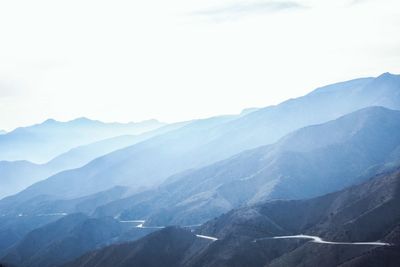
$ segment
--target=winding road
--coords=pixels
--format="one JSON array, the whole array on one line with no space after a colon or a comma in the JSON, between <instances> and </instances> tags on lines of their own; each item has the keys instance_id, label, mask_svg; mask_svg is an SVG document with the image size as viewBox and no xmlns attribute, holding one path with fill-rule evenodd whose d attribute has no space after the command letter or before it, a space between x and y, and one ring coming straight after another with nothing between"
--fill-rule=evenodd
<instances>
[{"instance_id":1,"label":"winding road","mask_svg":"<svg viewBox=\"0 0 400 267\"><path fill-rule=\"evenodd\" d=\"M124 223L134 223L138 224L134 227L136 228L149 229L162 229L166 227L164 226L146 226L144 225L146 221L144 220L119 220L119 222ZM218 238L210 236L196 234L196 237L213 241L213 242L218 240ZM180 226L184 228L189 228L198 227L202 224L197 224L195 225L194 225Z\"/></svg>"},{"instance_id":2,"label":"winding road","mask_svg":"<svg viewBox=\"0 0 400 267\"><path fill-rule=\"evenodd\" d=\"M196 233L196 237L209 240L213 241L217 241L218 239L219 238L203 235L197 235Z\"/></svg>"},{"instance_id":3,"label":"winding road","mask_svg":"<svg viewBox=\"0 0 400 267\"><path fill-rule=\"evenodd\" d=\"M381 246L390 246L393 244L382 242L341 242L327 241L322 239L321 237L301 234L297 235L279 236L272 237L268 237L260 238L253 240L253 242L257 242L265 240L280 239L307 239L313 243L335 245L358 245ZM133 227L144 229L162 229L166 226L144 226L146 220L119 220L120 223L128 223L137 224ZM59 213L54 213L40 214L35 216L65 216L69 214L62 212L57 212ZM196 237L213 241L213 242L218 240L218 238L210 236L196 234ZM180 226L186 228L200 227L200 223L195 225ZM27 216L23 214L19 214L18 217ZM119 219L119 215L118 217L114 217L115 219Z\"/></svg>"},{"instance_id":4,"label":"winding road","mask_svg":"<svg viewBox=\"0 0 400 267\"><path fill-rule=\"evenodd\" d=\"M268 237L260 238L253 240L253 242L257 242L265 240L280 239L307 239L313 243L335 245L358 245L381 246L390 246L393 244L382 242L341 242L327 241L322 239L321 237L301 234L297 235L279 236L272 237ZM130 223L137 224L133 227L144 229L162 229L166 226L144 226L146 220L119 220L120 223ZM65 216L69 214L62 212L57 212L59 213L54 213L40 214L35 216ZM213 242L218 240L218 238L210 236L196 234L196 237L213 241ZM202 224L198 224L194 225L181 226L181 227L188 228L198 227ZM18 217L26 216L27 215L21 214L17 214ZM115 219L119 219L119 215L118 217L114 217Z\"/></svg>"},{"instance_id":5,"label":"winding road","mask_svg":"<svg viewBox=\"0 0 400 267\"><path fill-rule=\"evenodd\" d=\"M259 238L252 241L256 242L264 240L279 239L307 239L311 241L309 242L321 244L338 245L358 245L381 246L390 246L390 243L378 242L342 242L326 241L321 238L322 237L307 235L299 234L301 235L281 236L269 237ZM136 228L153 229L161 229L166 227L164 226L144 226L146 220L132 220L128 221L119 221L125 223L136 223ZM211 236L196 234L196 237L209 240L213 242L218 240L218 238ZM197 227L200 225L189 225L187 226L181 226L184 227L190 228L193 227Z\"/></svg>"},{"instance_id":6,"label":"winding road","mask_svg":"<svg viewBox=\"0 0 400 267\"><path fill-rule=\"evenodd\" d=\"M264 240L279 239L307 239L311 240L312 243L326 244L337 245L360 245L381 246L388 246L392 245L390 243L378 242L340 242L326 241L321 238L317 236L313 236L300 234L301 235L284 236L266 237L253 240L253 242L256 242Z\"/></svg>"}]
</instances>

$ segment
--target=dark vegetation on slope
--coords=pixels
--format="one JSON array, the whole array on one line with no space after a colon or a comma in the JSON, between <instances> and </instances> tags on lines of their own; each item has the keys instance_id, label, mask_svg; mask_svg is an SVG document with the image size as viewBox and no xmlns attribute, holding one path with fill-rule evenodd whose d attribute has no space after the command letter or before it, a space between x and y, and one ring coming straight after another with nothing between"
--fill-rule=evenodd
<instances>
[{"instance_id":1,"label":"dark vegetation on slope","mask_svg":"<svg viewBox=\"0 0 400 267\"><path fill-rule=\"evenodd\" d=\"M180 258L179 262L174 261L172 265L164 265L158 261L159 266L258 266L337 266L341 264L345 266L359 266L367 261L370 266L383 266L378 259L385 257L384 261L390 266L395 266L400 263L399 250L400 233L399 229L400 221L400 168L394 171L381 174L360 185L351 187L342 191L307 200L277 201L270 201L265 203L234 210L207 223L197 231L202 234L219 237L218 241L194 245L195 241L188 242L191 249L182 249L172 245L169 241L178 239L183 234L179 232L168 237L168 241L164 240L165 232L161 231L152 234L151 238L157 241L157 246L172 251L181 251L179 256L174 255L173 259ZM151 254L153 259L158 259L157 250L153 250L151 246L147 247L148 239L144 238L133 243L135 247L142 247L132 256L127 256L119 246L112 246L96 252L91 252L72 262L67 266L74 267L99 266L156 266L143 264L138 260ZM331 241L365 242L380 240L395 244L389 247L338 245L317 244L299 240L265 240L253 242L257 238L268 237L280 235L293 235L301 233L317 235ZM378 255L377 259L369 262L371 255ZM132 246L126 253L134 251Z\"/></svg>"}]
</instances>

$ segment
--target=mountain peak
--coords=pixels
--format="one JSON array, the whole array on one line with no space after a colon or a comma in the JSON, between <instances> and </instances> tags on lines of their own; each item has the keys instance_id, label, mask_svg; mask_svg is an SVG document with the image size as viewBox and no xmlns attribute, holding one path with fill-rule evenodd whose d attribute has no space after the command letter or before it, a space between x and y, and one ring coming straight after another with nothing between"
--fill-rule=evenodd
<instances>
[{"instance_id":1,"label":"mountain peak","mask_svg":"<svg viewBox=\"0 0 400 267\"><path fill-rule=\"evenodd\" d=\"M54 119L50 118L46 120L41 124L52 124L58 122Z\"/></svg>"},{"instance_id":2,"label":"mountain peak","mask_svg":"<svg viewBox=\"0 0 400 267\"><path fill-rule=\"evenodd\" d=\"M391 79L399 77L399 75L396 75L389 72L384 72L386 73L383 73L377 77L376 78L376 79L383 80Z\"/></svg>"}]
</instances>

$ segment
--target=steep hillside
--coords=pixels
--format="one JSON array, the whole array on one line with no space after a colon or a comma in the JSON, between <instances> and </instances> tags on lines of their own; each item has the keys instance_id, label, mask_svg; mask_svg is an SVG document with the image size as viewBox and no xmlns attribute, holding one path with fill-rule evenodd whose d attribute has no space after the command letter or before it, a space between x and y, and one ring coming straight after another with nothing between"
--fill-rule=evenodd
<instances>
[{"instance_id":1,"label":"steep hillside","mask_svg":"<svg viewBox=\"0 0 400 267\"><path fill-rule=\"evenodd\" d=\"M24 238L11 248L7 250L6 255L0 260L18 266L40 267L45 266L54 266L60 264L77 257L87 252L114 242L118 242L122 235L132 235L132 224L125 224L111 218L103 218L99 219L89 218L82 214L73 214L29 232ZM141 236L145 235L146 231L141 231ZM129 241L129 238L124 239Z\"/></svg>"},{"instance_id":2,"label":"steep hillside","mask_svg":"<svg viewBox=\"0 0 400 267\"><path fill-rule=\"evenodd\" d=\"M350 114L333 121L301 129L288 135L275 144L247 151L231 158L196 170L189 171L173 177L156 189L144 192L116 201L98 209L97 214L101 216L122 214L122 218L145 219L155 225L182 224L197 224L236 207L269 199L297 199L313 197L338 190L361 181L379 170L379 166L400 163L400 135L392 134L400 131L400 112L377 107L371 107Z\"/></svg>"},{"instance_id":3,"label":"steep hillside","mask_svg":"<svg viewBox=\"0 0 400 267\"><path fill-rule=\"evenodd\" d=\"M400 85L400 76L386 73L376 78L358 79L321 88L303 97L287 101L275 106L263 108L250 113L239 116L221 117L197 121L178 130L148 140L119 151L104 156L79 169L61 173L33 186L21 194L25 197L31 197L40 194L50 194L66 198L77 197L105 190L116 185L130 186L138 189L158 184L170 176L192 168L198 168L229 157L247 149L273 143L284 135L298 128L317 123L325 122L361 108L373 105L379 105L395 109L400 107L399 91ZM290 159L296 155L285 154L281 156ZM284 189L289 192L290 188Z\"/></svg>"},{"instance_id":4,"label":"steep hillside","mask_svg":"<svg viewBox=\"0 0 400 267\"><path fill-rule=\"evenodd\" d=\"M115 187L108 190L80 198L67 200L61 200L55 199L50 196L38 196L32 199L20 202L14 202L8 198L4 199L2 202L5 207L0 215L0 257L12 246L19 242L31 231L35 229L57 220L69 214L76 213L83 213L88 214L92 213L97 207L124 197L130 192L130 189L125 187ZM136 238L137 234L132 234L121 240L131 240Z\"/></svg>"},{"instance_id":5,"label":"steep hillside","mask_svg":"<svg viewBox=\"0 0 400 267\"><path fill-rule=\"evenodd\" d=\"M400 169L381 174L360 185L320 197L307 200L271 201L231 211L201 226L196 234L215 237L219 240L207 244L195 245L195 235L177 230L166 236L165 230L154 233L150 236L134 243L108 247L85 255L67 265L71 267L98 266L152 266L151 259L163 259L167 266L201 266L205 267L242 266L329 266L397 266L400 262L399 252L400 230ZM289 238L275 239L271 238L278 236L297 235L302 233L317 236L332 243L314 243L304 239ZM183 248L172 241L185 237L191 241ZM364 243L378 240L392 244L383 245ZM157 240L157 249L147 245L150 240ZM176 252L165 255L164 250ZM177 256L176 251L180 252Z\"/></svg>"},{"instance_id":6,"label":"steep hillside","mask_svg":"<svg viewBox=\"0 0 400 267\"><path fill-rule=\"evenodd\" d=\"M115 267L140 266L152 267L165 266L179 266L183 259L185 254L194 251L211 243L210 241L204 240L197 237L189 231L184 229L173 227L169 227L149 235L138 241L134 242L111 246L104 249L91 252L81 258L70 264L63 265L64 267L73 266L90 267L88 266Z\"/></svg>"},{"instance_id":7,"label":"steep hillside","mask_svg":"<svg viewBox=\"0 0 400 267\"><path fill-rule=\"evenodd\" d=\"M21 216L5 216L1 215L0 226L0 258L2 257L6 250L21 240L26 234L35 229L52 222L62 217L61 215L47 216L32 216L34 217L23 216L21 213Z\"/></svg>"}]
</instances>

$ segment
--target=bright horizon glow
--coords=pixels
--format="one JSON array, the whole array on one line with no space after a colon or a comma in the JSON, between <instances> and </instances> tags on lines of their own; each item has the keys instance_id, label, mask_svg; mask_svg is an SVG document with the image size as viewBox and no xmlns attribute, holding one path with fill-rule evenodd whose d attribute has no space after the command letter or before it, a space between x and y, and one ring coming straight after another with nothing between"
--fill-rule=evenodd
<instances>
[{"instance_id":1,"label":"bright horizon glow","mask_svg":"<svg viewBox=\"0 0 400 267\"><path fill-rule=\"evenodd\" d=\"M303 95L320 86L361 77L377 76L384 72L400 73L400 2L396 0L297 0L212 1L208 0L93 1L16 0L0 2L0 128L9 131L17 127L39 123L49 118L65 121L83 117L109 122L114 121L125 122L152 119L168 122L181 121L224 114L235 114L246 108L268 106Z\"/></svg>"}]
</instances>

